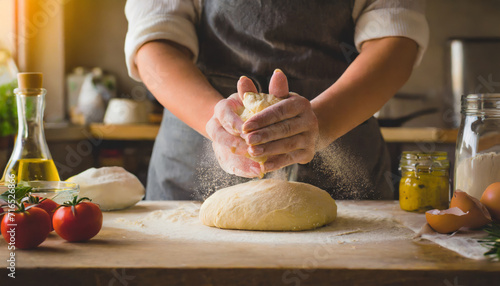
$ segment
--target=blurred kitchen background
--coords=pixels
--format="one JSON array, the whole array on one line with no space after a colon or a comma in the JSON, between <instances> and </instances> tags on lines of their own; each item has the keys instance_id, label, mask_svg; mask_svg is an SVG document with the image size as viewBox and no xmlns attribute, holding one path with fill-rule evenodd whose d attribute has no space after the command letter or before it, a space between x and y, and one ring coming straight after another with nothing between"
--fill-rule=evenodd
<instances>
[{"instance_id":1,"label":"blurred kitchen background","mask_svg":"<svg viewBox=\"0 0 500 286\"><path fill-rule=\"evenodd\" d=\"M157 126L161 117L161 109L143 85L128 78L123 49L127 23L124 13L125 0L0 0L0 47L4 52L3 60L0 54L0 65L8 66L6 59L10 53L20 71L40 71L44 73L44 87L48 90L45 116L46 134L50 149L63 180L92 166L121 165L138 176L145 183L149 158ZM458 99L461 94L471 92L495 92L500 86L500 0L427 0L427 17L430 28L430 43L422 62L414 71L409 81L377 115L386 132L393 160L393 171L397 174L397 163L402 150L436 151L441 150L449 152L449 157L453 163L457 123L457 109ZM89 94L86 98L95 98L85 103L103 111L94 118L73 111L86 80L88 84L98 87L99 93ZM12 144L12 135L3 135L0 144L0 167L3 171ZM120 110L127 110L128 118L120 117ZM104 115L108 124L102 124ZM126 100L109 100L117 97ZM4 104L0 99L0 111Z\"/></svg>"}]
</instances>

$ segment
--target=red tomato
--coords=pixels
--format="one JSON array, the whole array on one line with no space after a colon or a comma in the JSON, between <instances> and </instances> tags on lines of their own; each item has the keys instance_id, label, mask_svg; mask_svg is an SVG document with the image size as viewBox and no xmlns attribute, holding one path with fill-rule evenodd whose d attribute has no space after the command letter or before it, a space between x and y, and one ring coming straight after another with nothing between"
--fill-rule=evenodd
<instances>
[{"instance_id":1,"label":"red tomato","mask_svg":"<svg viewBox=\"0 0 500 286\"><path fill-rule=\"evenodd\" d=\"M1 220L2 222L4 216L3 212L5 211L4 208L0 207L0 223L1 225ZM0 234L1 236L1 231Z\"/></svg>"},{"instance_id":2,"label":"red tomato","mask_svg":"<svg viewBox=\"0 0 500 286\"><path fill-rule=\"evenodd\" d=\"M50 232L50 217L46 211L37 207L32 207L26 210L22 206L20 209L4 215L1 224L1 232L5 240L9 245L9 251L12 244L17 248L22 249L27 249L34 248L41 244L47 237Z\"/></svg>"},{"instance_id":3,"label":"red tomato","mask_svg":"<svg viewBox=\"0 0 500 286\"><path fill-rule=\"evenodd\" d=\"M96 204L89 202L83 202L81 201L88 198L77 199L76 197L72 202L68 202L62 205L55 212L53 218L53 226L56 233L64 239L71 242L84 241L88 240L98 234L102 226L103 216L101 211Z\"/></svg>"},{"instance_id":4,"label":"red tomato","mask_svg":"<svg viewBox=\"0 0 500 286\"><path fill-rule=\"evenodd\" d=\"M55 230L54 229L52 225L52 221L53 215L55 211L59 206L60 205L50 199L36 196L30 196L28 200L24 202L25 206L34 205L39 208L43 209L49 214L51 223L51 231Z\"/></svg>"}]
</instances>

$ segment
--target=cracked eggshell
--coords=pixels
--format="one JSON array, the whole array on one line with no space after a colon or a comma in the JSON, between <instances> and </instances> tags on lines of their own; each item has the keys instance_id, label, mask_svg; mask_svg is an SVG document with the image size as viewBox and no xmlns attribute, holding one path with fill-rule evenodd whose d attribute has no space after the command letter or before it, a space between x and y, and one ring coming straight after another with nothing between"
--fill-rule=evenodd
<instances>
[{"instance_id":1,"label":"cracked eggshell","mask_svg":"<svg viewBox=\"0 0 500 286\"><path fill-rule=\"evenodd\" d=\"M484 205L477 199L462 191L457 189L454 193L450 203L450 208L457 207L464 212L468 213L465 217L465 222L464 226L472 229L476 229L481 227L491 222L491 217L488 211Z\"/></svg>"},{"instance_id":2,"label":"cracked eggshell","mask_svg":"<svg viewBox=\"0 0 500 286\"><path fill-rule=\"evenodd\" d=\"M431 228L437 232L445 234L454 232L458 230L463 227L467 220L465 215L468 214L464 212L457 207L455 207L445 210L440 210L436 209L430 210L425 213L426 219Z\"/></svg>"},{"instance_id":3,"label":"cracked eggshell","mask_svg":"<svg viewBox=\"0 0 500 286\"><path fill-rule=\"evenodd\" d=\"M132 174L121 167L103 167L101 168L91 168L83 172L68 179L67 181L79 184L80 188L79 197L89 197L95 203L99 205L100 209L106 211L123 209L133 206L143 198L145 193L145 188L135 175Z\"/></svg>"}]
</instances>

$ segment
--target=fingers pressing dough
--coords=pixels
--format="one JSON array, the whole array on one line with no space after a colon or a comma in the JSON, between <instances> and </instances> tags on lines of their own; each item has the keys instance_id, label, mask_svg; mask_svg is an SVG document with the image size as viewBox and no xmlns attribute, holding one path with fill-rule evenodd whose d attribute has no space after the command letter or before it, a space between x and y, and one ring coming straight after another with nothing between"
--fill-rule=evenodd
<instances>
[{"instance_id":1,"label":"fingers pressing dough","mask_svg":"<svg viewBox=\"0 0 500 286\"><path fill-rule=\"evenodd\" d=\"M245 108L239 115L241 119L245 122L254 115L268 107L281 101L282 99L278 98L271 94L259 93L250 92L246 92L244 95L243 104ZM257 162L261 164L261 165L267 160L267 156L252 156L248 154L246 156L252 160Z\"/></svg>"}]
</instances>

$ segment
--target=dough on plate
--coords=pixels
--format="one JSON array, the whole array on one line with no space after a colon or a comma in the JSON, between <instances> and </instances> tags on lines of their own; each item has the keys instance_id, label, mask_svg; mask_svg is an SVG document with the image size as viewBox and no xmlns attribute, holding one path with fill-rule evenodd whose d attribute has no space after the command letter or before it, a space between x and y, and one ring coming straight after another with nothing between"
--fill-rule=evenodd
<instances>
[{"instance_id":1,"label":"dough on plate","mask_svg":"<svg viewBox=\"0 0 500 286\"><path fill-rule=\"evenodd\" d=\"M334 221L337 214L337 207L333 198L325 191L309 184L271 179L256 180L222 189L214 193L202 204L199 217L202 223L208 226L214 226L219 228L249 230L288 231L297 231L317 228Z\"/></svg>"}]
</instances>

